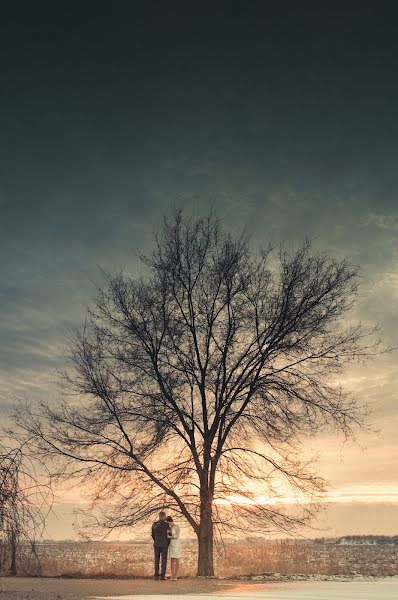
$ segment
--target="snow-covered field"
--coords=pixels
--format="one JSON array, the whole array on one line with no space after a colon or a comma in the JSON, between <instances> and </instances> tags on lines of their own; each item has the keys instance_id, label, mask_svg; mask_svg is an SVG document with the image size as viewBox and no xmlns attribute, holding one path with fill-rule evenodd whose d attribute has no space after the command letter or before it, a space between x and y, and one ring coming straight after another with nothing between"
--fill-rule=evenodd
<instances>
[{"instance_id":1,"label":"snow-covered field","mask_svg":"<svg viewBox=\"0 0 398 600\"><path fill-rule=\"evenodd\" d=\"M391 576L398 575L398 544L392 543L378 544L338 543L331 542L323 543L296 541L271 541L261 540L254 543L242 540L238 542L228 542L225 546L225 553L216 556L216 574L221 577L240 577L249 575L276 574L279 580L281 574L289 577L297 575L354 576L362 575L371 576ZM26 551L21 556L18 567L19 574L30 576L40 574L47 577L151 577L153 573L153 549L151 543L121 543L57 542L37 545L40 563ZM197 549L194 542L184 541L180 575L187 577L196 575Z\"/></svg>"}]
</instances>

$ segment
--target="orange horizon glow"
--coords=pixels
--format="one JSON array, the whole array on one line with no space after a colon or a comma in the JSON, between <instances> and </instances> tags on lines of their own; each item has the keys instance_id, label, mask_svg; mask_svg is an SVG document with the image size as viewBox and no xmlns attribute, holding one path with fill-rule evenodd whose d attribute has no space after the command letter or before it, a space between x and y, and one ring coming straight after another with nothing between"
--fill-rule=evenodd
<instances>
[{"instance_id":1,"label":"orange horizon glow","mask_svg":"<svg viewBox=\"0 0 398 600\"><path fill-rule=\"evenodd\" d=\"M340 490L335 490L328 492L324 495L317 498L312 501L328 504L344 504L358 502L363 503L398 504L398 486L385 487L371 486L366 487L352 486L353 487ZM213 501L215 505L225 506L240 505L248 506L261 505L273 505L280 504L284 505L303 504L311 502L308 497L302 496L283 495L275 497L260 495L253 495L253 497L241 496L237 494L218 498Z\"/></svg>"},{"instance_id":2,"label":"orange horizon glow","mask_svg":"<svg viewBox=\"0 0 398 600\"><path fill-rule=\"evenodd\" d=\"M398 486L383 486L371 485L367 486L359 485L352 485L328 491L323 495L313 498L311 502L319 502L325 504L343 504L361 502L359 503L380 504L394 504L398 505ZM241 505L249 506L252 505L285 505L304 504L311 501L310 497L297 494L296 496L289 494L287 490L283 491L279 488L277 496L272 496L256 493L254 490L250 496L235 494L217 497L212 501L216 505L222 506ZM90 496L90 491L86 489L84 493L80 490L74 489L65 489L61 488L53 501L55 505L62 503L77 503L81 505L87 505L91 503Z\"/></svg>"}]
</instances>

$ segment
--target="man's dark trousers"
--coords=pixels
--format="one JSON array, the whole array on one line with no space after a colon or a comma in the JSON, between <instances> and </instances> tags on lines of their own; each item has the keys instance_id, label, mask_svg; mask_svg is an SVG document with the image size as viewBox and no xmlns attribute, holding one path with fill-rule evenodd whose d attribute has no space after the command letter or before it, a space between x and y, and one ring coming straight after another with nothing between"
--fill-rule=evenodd
<instances>
[{"instance_id":1,"label":"man's dark trousers","mask_svg":"<svg viewBox=\"0 0 398 600\"><path fill-rule=\"evenodd\" d=\"M159 576L159 564L161 558L161 571L160 576L163 580L166 575L167 561L168 547L159 547L155 546L154 549L155 576L157 579Z\"/></svg>"}]
</instances>

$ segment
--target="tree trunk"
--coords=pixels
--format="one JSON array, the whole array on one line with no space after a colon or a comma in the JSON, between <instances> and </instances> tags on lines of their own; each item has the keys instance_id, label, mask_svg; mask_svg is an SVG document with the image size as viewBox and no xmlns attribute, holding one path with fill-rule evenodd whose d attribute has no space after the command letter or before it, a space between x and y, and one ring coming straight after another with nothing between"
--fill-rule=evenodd
<instances>
[{"instance_id":1,"label":"tree trunk","mask_svg":"<svg viewBox=\"0 0 398 600\"><path fill-rule=\"evenodd\" d=\"M197 576L214 576L214 567L213 554L214 536L212 516L212 500L208 493L207 495L201 496L200 523L198 533L198 559Z\"/></svg>"},{"instance_id":2,"label":"tree trunk","mask_svg":"<svg viewBox=\"0 0 398 600\"><path fill-rule=\"evenodd\" d=\"M16 533L14 529L11 530L10 539L10 550L11 554L10 575L12 576L16 576L17 574L16 556L17 552L17 538Z\"/></svg>"}]
</instances>

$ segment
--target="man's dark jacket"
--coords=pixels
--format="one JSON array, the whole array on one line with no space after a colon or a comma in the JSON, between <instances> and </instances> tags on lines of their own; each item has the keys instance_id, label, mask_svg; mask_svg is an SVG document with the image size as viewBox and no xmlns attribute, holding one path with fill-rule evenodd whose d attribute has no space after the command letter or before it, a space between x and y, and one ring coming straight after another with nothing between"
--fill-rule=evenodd
<instances>
[{"instance_id":1,"label":"man's dark jacket","mask_svg":"<svg viewBox=\"0 0 398 600\"><path fill-rule=\"evenodd\" d=\"M153 523L152 528L152 538L154 542L154 547L165 548L168 546L169 540L167 536L169 529L169 524L164 520L160 520Z\"/></svg>"}]
</instances>

